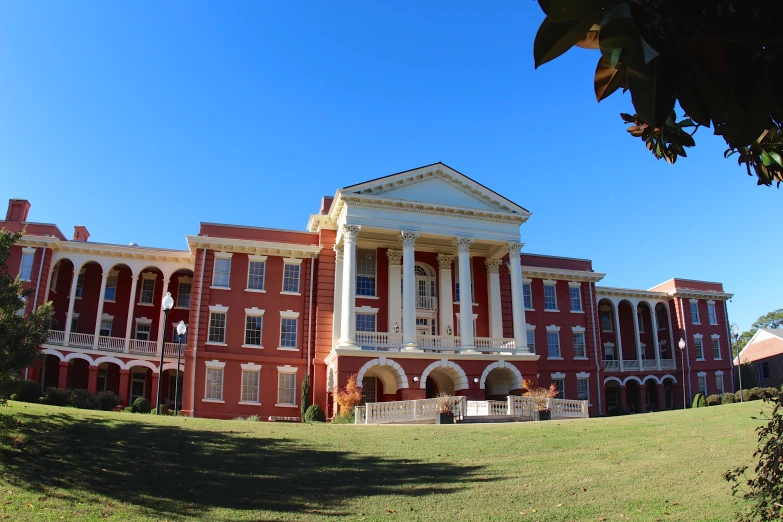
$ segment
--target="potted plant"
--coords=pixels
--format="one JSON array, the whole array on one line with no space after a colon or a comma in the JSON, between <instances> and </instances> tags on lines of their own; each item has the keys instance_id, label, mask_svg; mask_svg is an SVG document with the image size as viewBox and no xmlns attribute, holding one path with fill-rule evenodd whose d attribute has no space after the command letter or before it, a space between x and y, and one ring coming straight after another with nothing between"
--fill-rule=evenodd
<instances>
[{"instance_id":1,"label":"potted plant","mask_svg":"<svg viewBox=\"0 0 783 522\"><path fill-rule=\"evenodd\" d=\"M534 401L535 413L534 420L551 420L551 410L549 407L549 400L558 396L558 390L555 384L551 384L548 388L534 386L531 381L524 380L523 386L526 390L525 396L529 397Z\"/></svg>"},{"instance_id":2,"label":"potted plant","mask_svg":"<svg viewBox=\"0 0 783 522\"><path fill-rule=\"evenodd\" d=\"M446 393L439 393L436 398L437 409L436 420L436 424L454 424L453 408L454 404L453 397Z\"/></svg>"}]
</instances>

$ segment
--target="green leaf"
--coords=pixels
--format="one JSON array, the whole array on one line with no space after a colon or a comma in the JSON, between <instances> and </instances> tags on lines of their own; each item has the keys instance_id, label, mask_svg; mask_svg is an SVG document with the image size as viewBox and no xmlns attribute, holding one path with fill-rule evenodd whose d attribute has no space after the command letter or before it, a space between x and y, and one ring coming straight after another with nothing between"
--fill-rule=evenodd
<instances>
[{"instance_id":1,"label":"green leaf","mask_svg":"<svg viewBox=\"0 0 783 522\"><path fill-rule=\"evenodd\" d=\"M772 158L767 152L762 150L760 156L761 163L765 166L768 167L772 165L774 160Z\"/></svg>"},{"instance_id":2,"label":"green leaf","mask_svg":"<svg viewBox=\"0 0 783 522\"><path fill-rule=\"evenodd\" d=\"M556 58L566 52L584 37L593 24L589 18L585 18L578 20L558 22L554 22L547 18L542 23L537 33L534 44L534 59L536 68Z\"/></svg>"},{"instance_id":3,"label":"green leaf","mask_svg":"<svg viewBox=\"0 0 783 522\"><path fill-rule=\"evenodd\" d=\"M599 42L602 49L611 49L635 47L640 44L640 37L632 21L628 4L622 3L616 6L606 14L602 21L599 36Z\"/></svg>"},{"instance_id":4,"label":"green leaf","mask_svg":"<svg viewBox=\"0 0 783 522\"><path fill-rule=\"evenodd\" d=\"M594 78L594 88L597 101L599 102L611 95L620 87L625 77L625 69L621 64L620 68L615 68L610 65L604 57L601 57L598 62Z\"/></svg>"},{"instance_id":5,"label":"green leaf","mask_svg":"<svg viewBox=\"0 0 783 522\"><path fill-rule=\"evenodd\" d=\"M644 62L643 53L637 48L632 54L628 67L628 79L634 106L641 120L656 127L662 127L673 110L676 98L676 78L668 62L662 58L648 64Z\"/></svg>"},{"instance_id":6,"label":"green leaf","mask_svg":"<svg viewBox=\"0 0 783 522\"><path fill-rule=\"evenodd\" d=\"M777 153L777 152L771 151L767 153L770 158L780 167L783 168L783 159L780 154Z\"/></svg>"},{"instance_id":7,"label":"green leaf","mask_svg":"<svg viewBox=\"0 0 783 522\"><path fill-rule=\"evenodd\" d=\"M644 39L640 37L641 44L644 54L645 62L649 64L651 61L660 55L660 53L651 47Z\"/></svg>"},{"instance_id":8,"label":"green leaf","mask_svg":"<svg viewBox=\"0 0 783 522\"><path fill-rule=\"evenodd\" d=\"M539 6L549 19L556 22L563 21L567 21L580 19L590 11L594 9L594 2L589 0L538 0Z\"/></svg>"}]
</instances>

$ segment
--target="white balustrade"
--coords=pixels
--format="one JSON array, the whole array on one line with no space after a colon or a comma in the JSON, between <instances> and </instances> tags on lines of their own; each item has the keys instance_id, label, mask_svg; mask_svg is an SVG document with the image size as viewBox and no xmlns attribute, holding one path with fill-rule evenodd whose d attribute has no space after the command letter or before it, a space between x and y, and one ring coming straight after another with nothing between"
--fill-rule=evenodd
<instances>
[{"instance_id":1,"label":"white balustrade","mask_svg":"<svg viewBox=\"0 0 783 522\"><path fill-rule=\"evenodd\" d=\"M589 416L588 409L588 401L560 399L549 399L550 407L552 414L551 418L554 419L577 418L586 418Z\"/></svg>"},{"instance_id":2,"label":"white balustrade","mask_svg":"<svg viewBox=\"0 0 783 522\"><path fill-rule=\"evenodd\" d=\"M657 361L653 359L654 360L644 360L642 361L642 365L643 369L657 369Z\"/></svg>"},{"instance_id":3,"label":"white balustrade","mask_svg":"<svg viewBox=\"0 0 783 522\"><path fill-rule=\"evenodd\" d=\"M675 370L676 368L676 361L673 359L661 359L660 361L662 370Z\"/></svg>"},{"instance_id":4,"label":"white balustrade","mask_svg":"<svg viewBox=\"0 0 783 522\"><path fill-rule=\"evenodd\" d=\"M399 351L402 345L403 338L401 333L373 332L356 332L356 344L363 349L382 351Z\"/></svg>"},{"instance_id":5,"label":"white balustrade","mask_svg":"<svg viewBox=\"0 0 783 522\"><path fill-rule=\"evenodd\" d=\"M625 372L626 371L630 371L639 370L640 368L639 361L637 360L623 360L623 364Z\"/></svg>"},{"instance_id":6,"label":"white balustrade","mask_svg":"<svg viewBox=\"0 0 783 522\"><path fill-rule=\"evenodd\" d=\"M474 342L475 350L483 352L511 352L515 350L515 340L512 338L499 338L479 337L475 337Z\"/></svg>"},{"instance_id":7,"label":"white balustrade","mask_svg":"<svg viewBox=\"0 0 783 522\"><path fill-rule=\"evenodd\" d=\"M509 396L509 414L529 420L533 420L534 416L533 412L536 410L536 403L532 398L519 396Z\"/></svg>"},{"instance_id":8,"label":"white balustrade","mask_svg":"<svg viewBox=\"0 0 783 522\"><path fill-rule=\"evenodd\" d=\"M619 371L619 361L615 360L603 360L602 363L605 371Z\"/></svg>"},{"instance_id":9,"label":"white balustrade","mask_svg":"<svg viewBox=\"0 0 783 522\"><path fill-rule=\"evenodd\" d=\"M130 346L129 351L132 353L153 355L157 354L157 341L137 340L130 340Z\"/></svg>"},{"instance_id":10,"label":"white balustrade","mask_svg":"<svg viewBox=\"0 0 783 522\"><path fill-rule=\"evenodd\" d=\"M180 346L178 342L165 342L164 345L164 355L169 356L176 357ZM182 347L182 351L184 354L185 345L183 342Z\"/></svg>"},{"instance_id":11,"label":"white balustrade","mask_svg":"<svg viewBox=\"0 0 783 522\"><path fill-rule=\"evenodd\" d=\"M104 336L99 336L98 341L98 349L105 351L122 352L124 349L125 339L116 337Z\"/></svg>"},{"instance_id":12,"label":"white balustrade","mask_svg":"<svg viewBox=\"0 0 783 522\"><path fill-rule=\"evenodd\" d=\"M71 332L69 340L69 345L87 348L92 348L94 343L94 335L92 334L79 333Z\"/></svg>"},{"instance_id":13,"label":"white balustrade","mask_svg":"<svg viewBox=\"0 0 783 522\"><path fill-rule=\"evenodd\" d=\"M357 406L355 421L358 425L361 415L361 423L373 424L426 421L435 419L439 409L438 404L439 399L424 399L422 400L396 401L366 404L361 412ZM454 396L452 406L452 414L458 419L465 415L465 397Z\"/></svg>"},{"instance_id":14,"label":"white balustrade","mask_svg":"<svg viewBox=\"0 0 783 522\"><path fill-rule=\"evenodd\" d=\"M48 332L47 343L54 344L62 345L64 342L64 338L65 332L56 330L49 330Z\"/></svg>"},{"instance_id":15,"label":"white balustrade","mask_svg":"<svg viewBox=\"0 0 783 522\"><path fill-rule=\"evenodd\" d=\"M416 309L433 310L438 310L437 301L437 297L417 296L416 299Z\"/></svg>"},{"instance_id":16,"label":"white balustrade","mask_svg":"<svg viewBox=\"0 0 783 522\"><path fill-rule=\"evenodd\" d=\"M400 351L403 344L403 337L401 333L376 332L355 332L356 344L365 350L386 351ZM419 349L426 351L440 353L448 353L459 352L461 345L461 338L457 336L420 334L416 336ZM500 338L478 337L474 341L476 351L492 353L506 353L513 354L515 350L515 342L513 338Z\"/></svg>"},{"instance_id":17,"label":"white balustrade","mask_svg":"<svg viewBox=\"0 0 783 522\"><path fill-rule=\"evenodd\" d=\"M357 406L354 411L355 419L355 424L365 424L366 414L366 406Z\"/></svg>"},{"instance_id":18,"label":"white balustrade","mask_svg":"<svg viewBox=\"0 0 783 522\"><path fill-rule=\"evenodd\" d=\"M418 335L417 338L418 347L423 350L428 351L458 351L460 347L460 337L455 336Z\"/></svg>"}]
</instances>

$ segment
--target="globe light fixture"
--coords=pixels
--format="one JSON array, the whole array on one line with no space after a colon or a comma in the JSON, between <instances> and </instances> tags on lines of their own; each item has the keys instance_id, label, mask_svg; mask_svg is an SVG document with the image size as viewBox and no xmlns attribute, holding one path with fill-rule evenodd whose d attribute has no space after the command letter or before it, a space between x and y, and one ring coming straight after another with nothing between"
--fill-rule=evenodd
<instances>
[{"instance_id":1,"label":"globe light fixture","mask_svg":"<svg viewBox=\"0 0 783 522\"><path fill-rule=\"evenodd\" d=\"M678 346L681 352L682 377L683 402L683 409L686 409L686 401L685 378L685 370L684 355L684 351L686 344L683 338L680 338L679 343L678 341Z\"/></svg>"}]
</instances>

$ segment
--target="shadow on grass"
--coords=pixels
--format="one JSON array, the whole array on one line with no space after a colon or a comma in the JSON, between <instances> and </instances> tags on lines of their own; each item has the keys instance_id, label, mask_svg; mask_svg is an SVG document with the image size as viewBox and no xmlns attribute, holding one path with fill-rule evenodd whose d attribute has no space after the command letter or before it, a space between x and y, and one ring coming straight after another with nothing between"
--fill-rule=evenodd
<instances>
[{"instance_id":1,"label":"shadow on grass","mask_svg":"<svg viewBox=\"0 0 783 522\"><path fill-rule=\"evenodd\" d=\"M348 515L341 509L342 501L356 497L376 497L385 495L414 496L449 493L465 482L493 480L477 476L482 467L358 455L339 451L320 449L302 440L259 438L248 432L231 433L196 430L134 422L133 418L88 418L74 417L65 412L42 416L14 412L13 416L0 414L0 433L6 440L0 442L0 462L4 471L17 486L43 492L52 497L74 502L84 501L84 492L91 492L139 506L159 515L176 516L197 516L209 509L260 510L294 513L317 512L324 515ZM233 428L227 421L226 429Z\"/></svg>"}]
</instances>

